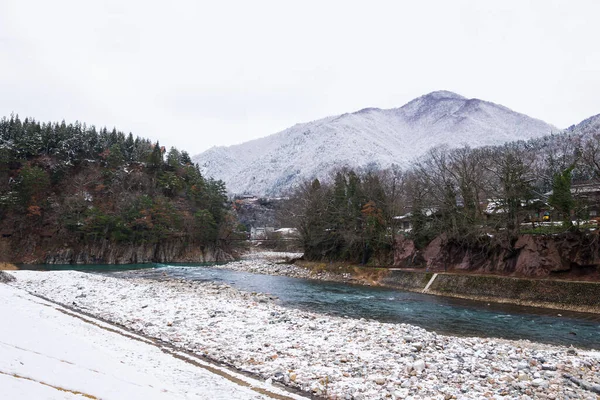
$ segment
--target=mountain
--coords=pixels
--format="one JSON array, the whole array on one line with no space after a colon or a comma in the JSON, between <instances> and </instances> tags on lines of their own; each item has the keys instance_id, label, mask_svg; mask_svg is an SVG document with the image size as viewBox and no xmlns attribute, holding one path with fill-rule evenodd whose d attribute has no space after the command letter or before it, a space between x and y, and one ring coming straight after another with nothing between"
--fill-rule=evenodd
<instances>
[{"instance_id":1,"label":"mountain","mask_svg":"<svg viewBox=\"0 0 600 400\"><path fill-rule=\"evenodd\" d=\"M588 138L595 134L600 134L600 114L596 115L588 118L576 125L573 125L565 130L566 133L573 135L580 135L584 138Z\"/></svg>"},{"instance_id":2,"label":"mountain","mask_svg":"<svg viewBox=\"0 0 600 400\"><path fill-rule=\"evenodd\" d=\"M559 130L544 122L513 111L503 106L477 99L469 99L449 91L436 91L413 100L400 108L390 109L367 108L356 112L328 117L312 122L297 124L281 132L259 139L228 147L214 147L193 158L205 175L225 181L229 192L235 194L249 193L264 196L276 196L288 189L308 179L326 177L330 171L338 167L347 166L353 168L385 168L392 164L405 165L434 146L445 144L453 147L468 144L472 147L501 144L506 142L543 136Z\"/></svg>"}]
</instances>

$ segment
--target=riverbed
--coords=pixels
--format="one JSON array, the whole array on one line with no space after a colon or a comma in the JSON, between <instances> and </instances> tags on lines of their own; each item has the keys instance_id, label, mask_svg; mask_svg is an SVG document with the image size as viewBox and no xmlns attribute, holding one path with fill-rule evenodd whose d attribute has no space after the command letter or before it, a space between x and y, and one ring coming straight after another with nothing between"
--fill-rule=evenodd
<instances>
[{"instance_id":1,"label":"riverbed","mask_svg":"<svg viewBox=\"0 0 600 400\"><path fill-rule=\"evenodd\" d=\"M63 304L68 305L139 332L231 366L257 375L269 382L280 382L317 395L346 399L410 398L434 398L438 399L495 397L500 398L557 398L597 399L592 389L600 385L600 352L573 347L550 345L526 341L450 336L408 324L329 314L285 306L273 293L269 294L240 290L223 282L170 278L168 273L161 279L143 277L128 279L70 271L58 272L41 272L19 271L12 272L17 278L15 285Z\"/></svg>"},{"instance_id":2,"label":"riverbed","mask_svg":"<svg viewBox=\"0 0 600 400\"><path fill-rule=\"evenodd\" d=\"M276 303L284 307L343 317L372 319L376 321L413 324L428 330L451 335L464 336L491 337L518 340L529 340L544 343L600 350L600 315L468 300L412 292L380 287L373 287L336 281L345 278L339 275L329 276L324 272L316 278L309 270L280 262L296 254L262 253L249 255L245 260L222 264L171 265L163 264L58 266L43 266L55 270L71 270L75 268L124 278L177 279L192 281L225 283L243 291L264 293L277 297Z\"/></svg>"}]
</instances>

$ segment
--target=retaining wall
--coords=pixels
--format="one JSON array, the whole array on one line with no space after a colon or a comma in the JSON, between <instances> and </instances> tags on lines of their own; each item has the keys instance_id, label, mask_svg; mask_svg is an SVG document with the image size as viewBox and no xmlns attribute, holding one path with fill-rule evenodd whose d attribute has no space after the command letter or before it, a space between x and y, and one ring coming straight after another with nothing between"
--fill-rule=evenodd
<instances>
[{"instance_id":1,"label":"retaining wall","mask_svg":"<svg viewBox=\"0 0 600 400\"><path fill-rule=\"evenodd\" d=\"M486 301L524 305L585 312L600 313L600 282L590 282L544 279L529 279L487 275L439 273L429 288L426 293L430 294ZM433 275L433 273L419 271L389 270L387 274L378 281L379 285L412 291L422 292Z\"/></svg>"}]
</instances>

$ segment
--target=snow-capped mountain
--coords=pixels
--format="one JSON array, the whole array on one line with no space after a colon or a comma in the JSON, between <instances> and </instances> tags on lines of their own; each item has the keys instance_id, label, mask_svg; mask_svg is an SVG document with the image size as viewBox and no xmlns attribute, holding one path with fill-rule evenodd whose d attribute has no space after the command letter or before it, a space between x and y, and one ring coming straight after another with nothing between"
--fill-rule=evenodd
<instances>
[{"instance_id":1,"label":"snow-capped mountain","mask_svg":"<svg viewBox=\"0 0 600 400\"><path fill-rule=\"evenodd\" d=\"M573 125L565 130L566 133L573 135L580 135L584 138L588 138L595 134L600 134L600 113L584 120L576 125Z\"/></svg>"},{"instance_id":2,"label":"snow-capped mountain","mask_svg":"<svg viewBox=\"0 0 600 400\"><path fill-rule=\"evenodd\" d=\"M390 109L367 108L356 112L328 117L312 122L298 124L281 132L259 139L228 147L214 147L194 157L204 174L224 181L230 193L239 194L248 193L265 196L275 196L308 179L324 178L335 168L345 166L353 168L385 168L392 164L407 165L409 161L421 155L433 146L446 144L452 147L468 144L472 147L497 144L547 135L559 130L544 122L513 111L503 106L477 99L469 99L449 91L436 91L415 99L400 108Z\"/></svg>"}]
</instances>

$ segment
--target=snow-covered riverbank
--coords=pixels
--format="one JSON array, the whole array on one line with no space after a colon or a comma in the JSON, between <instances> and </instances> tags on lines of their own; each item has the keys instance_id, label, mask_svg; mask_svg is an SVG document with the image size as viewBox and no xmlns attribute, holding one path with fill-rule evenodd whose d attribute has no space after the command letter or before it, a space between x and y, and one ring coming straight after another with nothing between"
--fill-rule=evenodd
<instances>
[{"instance_id":1,"label":"snow-covered riverbank","mask_svg":"<svg viewBox=\"0 0 600 400\"><path fill-rule=\"evenodd\" d=\"M271 275L287 276L297 278L304 278L338 282L352 282L356 283L357 281L351 274L340 272L334 272L323 270L317 271L313 271L307 268L298 266L289 262L301 257L303 253L275 252L256 252L243 255L241 260L212 266L214 268L226 269L243 272Z\"/></svg>"},{"instance_id":2,"label":"snow-covered riverbank","mask_svg":"<svg viewBox=\"0 0 600 400\"><path fill-rule=\"evenodd\" d=\"M221 399L225 400L236 399L268 399L272 397L259 390L261 386L268 387L252 379L230 375L227 370L222 372L198 359L187 358L190 362L183 360L184 355L169 351L163 346L156 346L152 341L30 295L20 289L0 284L0 356L0 398L9 400L32 399L80 399L84 397L96 399ZM280 390L274 390L273 393L293 398Z\"/></svg>"},{"instance_id":3,"label":"snow-covered riverbank","mask_svg":"<svg viewBox=\"0 0 600 400\"><path fill-rule=\"evenodd\" d=\"M74 272L39 272L19 271L12 273L18 278L12 284L64 304L69 305L140 332L261 376L267 380L277 381L331 398L355 399L404 398L513 398L598 399L591 389L600 384L600 353L534 343L474 338L460 338L438 335L413 326L327 316L279 307L268 295L245 293L224 285L172 280L161 281L141 279L126 280Z\"/></svg>"}]
</instances>

